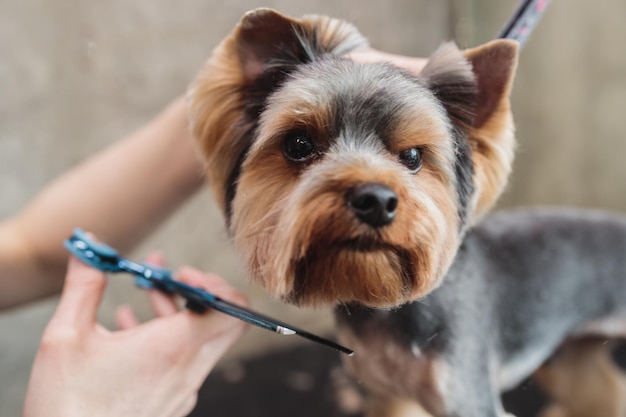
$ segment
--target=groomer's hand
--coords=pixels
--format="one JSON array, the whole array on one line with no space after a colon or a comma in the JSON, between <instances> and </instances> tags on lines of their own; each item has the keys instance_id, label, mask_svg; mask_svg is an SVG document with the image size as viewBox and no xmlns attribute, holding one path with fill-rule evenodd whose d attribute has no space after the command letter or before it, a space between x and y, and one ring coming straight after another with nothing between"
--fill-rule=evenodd
<instances>
[{"instance_id":1,"label":"groomer's hand","mask_svg":"<svg viewBox=\"0 0 626 417\"><path fill-rule=\"evenodd\" d=\"M428 62L427 58L412 57L388 53L377 50L372 48L368 48L350 53L346 56L358 62L365 63L385 62L393 64L415 74L419 74Z\"/></svg>"},{"instance_id":2,"label":"groomer's hand","mask_svg":"<svg viewBox=\"0 0 626 417\"><path fill-rule=\"evenodd\" d=\"M151 300L158 317L140 325L129 308L118 310L118 331L109 331L97 323L96 315L106 283L105 275L71 258L64 288L58 308L46 329L33 367L24 409L24 417L125 416L144 417L186 416L195 405L199 388L217 361L241 335L245 327L242 322L213 311L200 316L185 310L179 311L173 300L157 292L151 293ZM177 278L192 285L200 286L234 303L247 306L247 298L218 277L185 267L178 274Z\"/></svg>"}]
</instances>

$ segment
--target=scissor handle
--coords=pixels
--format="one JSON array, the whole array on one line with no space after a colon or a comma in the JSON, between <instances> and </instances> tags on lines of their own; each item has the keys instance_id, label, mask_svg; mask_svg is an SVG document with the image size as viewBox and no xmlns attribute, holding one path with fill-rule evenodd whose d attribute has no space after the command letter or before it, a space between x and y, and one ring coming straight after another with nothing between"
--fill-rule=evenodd
<instances>
[{"instance_id":1,"label":"scissor handle","mask_svg":"<svg viewBox=\"0 0 626 417\"><path fill-rule=\"evenodd\" d=\"M119 256L117 251L111 247L103 243L97 242L81 229L77 227L71 237L64 242L64 245L67 250L83 262L97 269L108 272L116 272L120 270L118 264Z\"/></svg>"}]
</instances>

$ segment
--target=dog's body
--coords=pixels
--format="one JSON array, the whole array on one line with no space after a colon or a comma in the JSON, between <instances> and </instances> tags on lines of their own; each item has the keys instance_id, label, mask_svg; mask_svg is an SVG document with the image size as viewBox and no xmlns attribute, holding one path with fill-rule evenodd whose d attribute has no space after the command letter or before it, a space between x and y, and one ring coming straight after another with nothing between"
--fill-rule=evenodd
<instances>
[{"instance_id":1,"label":"dog's body","mask_svg":"<svg viewBox=\"0 0 626 417\"><path fill-rule=\"evenodd\" d=\"M587 335L626 336L626 218L602 213L556 210L530 210L498 213L490 216L468 233L442 285L428 296L390 311L359 308L340 308L337 312L341 339L360 354L345 361L355 376L373 391L386 395L417 399L431 414L439 416L488 417L501 415L499 396L500 390L511 388L533 373L568 337Z\"/></svg>"},{"instance_id":2,"label":"dog's body","mask_svg":"<svg viewBox=\"0 0 626 417\"><path fill-rule=\"evenodd\" d=\"M207 162L208 176L237 246L253 278L278 297L297 305L336 305L341 338L357 354L346 362L357 378L388 402L416 400L432 415L447 417L495 417L503 414L497 393L532 373L567 337L594 330L606 333L610 319L621 319L626 250L626 221L600 215L559 212L498 214L473 227L490 210L504 188L510 173L515 144L509 98L517 60L517 44L500 40L464 52L449 44L438 50L418 77L388 64L359 64L341 56L368 45L351 24L317 15L298 20L264 9L249 13L217 49L189 92L191 124Z\"/></svg>"}]
</instances>

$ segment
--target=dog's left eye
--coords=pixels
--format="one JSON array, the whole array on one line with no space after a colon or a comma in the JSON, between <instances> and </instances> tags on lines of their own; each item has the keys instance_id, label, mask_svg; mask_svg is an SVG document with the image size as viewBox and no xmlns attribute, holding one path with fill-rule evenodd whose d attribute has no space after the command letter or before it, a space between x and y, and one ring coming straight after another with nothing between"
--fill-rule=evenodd
<instances>
[{"instance_id":1,"label":"dog's left eye","mask_svg":"<svg viewBox=\"0 0 626 417\"><path fill-rule=\"evenodd\" d=\"M297 133L292 133L286 136L284 144L284 153L286 157L294 161L303 162L315 154L315 148L312 141L308 135L304 133L299 132Z\"/></svg>"},{"instance_id":2,"label":"dog's left eye","mask_svg":"<svg viewBox=\"0 0 626 417\"><path fill-rule=\"evenodd\" d=\"M400 152L399 157L400 161L413 173L417 173L421 169L422 165L422 154L420 148L410 148Z\"/></svg>"}]
</instances>

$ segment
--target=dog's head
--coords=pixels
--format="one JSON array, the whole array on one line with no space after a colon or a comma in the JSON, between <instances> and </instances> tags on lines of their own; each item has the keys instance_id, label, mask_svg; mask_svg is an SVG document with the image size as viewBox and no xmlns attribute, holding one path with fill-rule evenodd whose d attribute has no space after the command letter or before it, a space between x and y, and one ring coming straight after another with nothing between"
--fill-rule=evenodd
<instances>
[{"instance_id":1,"label":"dog's head","mask_svg":"<svg viewBox=\"0 0 626 417\"><path fill-rule=\"evenodd\" d=\"M496 41L465 52L448 43L436 51L419 77L389 64L361 64L341 56L368 45L352 24L326 17L312 16L296 20L265 8L246 14L231 34L216 49L188 93L192 129L206 159L208 176L238 250L242 253L252 277L275 295L298 305L333 304L355 301L375 307L396 305L427 294L437 286L451 264L465 230L493 205L506 183L513 159L514 141L509 95L517 59L517 44L510 41Z\"/></svg>"}]
</instances>

